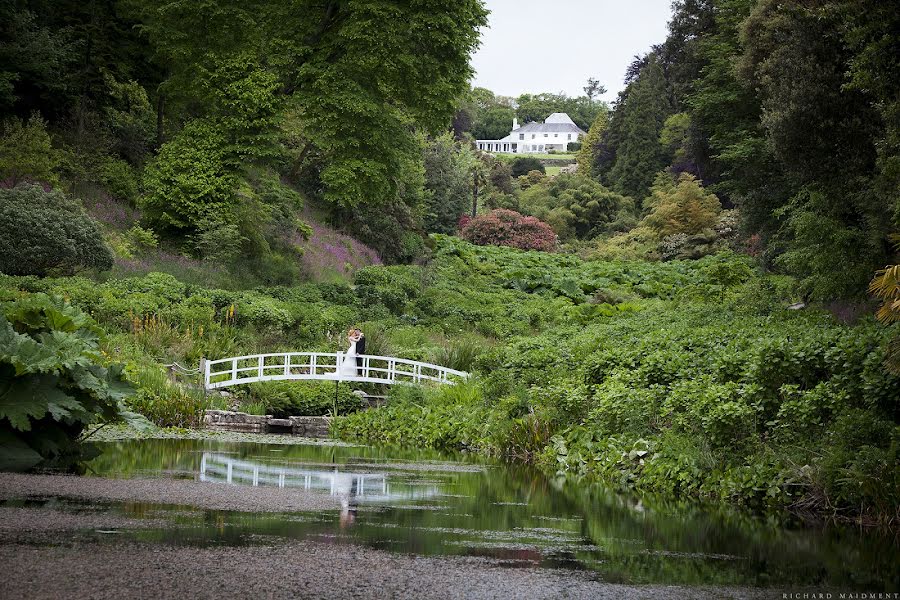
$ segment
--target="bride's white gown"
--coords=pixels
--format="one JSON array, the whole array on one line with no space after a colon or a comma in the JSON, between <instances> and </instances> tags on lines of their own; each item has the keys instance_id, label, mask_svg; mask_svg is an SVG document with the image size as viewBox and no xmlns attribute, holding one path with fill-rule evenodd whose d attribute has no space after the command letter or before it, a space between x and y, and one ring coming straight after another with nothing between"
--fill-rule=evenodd
<instances>
[{"instance_id":1,"label":"bride's white gown","mask_svg":"<svg viewBox=\"0 0 900 600\"><path fill-rule=\"evenodd\" d=\"M337 370L337 374L339 379L353 378L357 376L357 364L356 359L357 355L356 346L356 342L353 341L344 356Z\"/></svg>"}]
</instances>

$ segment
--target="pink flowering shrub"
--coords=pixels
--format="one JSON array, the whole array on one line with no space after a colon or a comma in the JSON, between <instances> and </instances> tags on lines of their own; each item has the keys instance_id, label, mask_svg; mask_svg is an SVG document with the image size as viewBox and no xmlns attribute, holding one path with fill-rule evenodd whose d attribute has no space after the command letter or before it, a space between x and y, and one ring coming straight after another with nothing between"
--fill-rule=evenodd
<instances>
[{"instance_id":1,"label":"pink flowering shrub","mask_svg":"<svg viewBox=\"0 0 900 600\"><path fill-rule=\"evenodd\" d=\"M496 209L485 215L480 215L470 220L462 228L460 237L478 245L494 245L507 246L527 250L553 251L557 243L557 236L549 225L532 216L524 216L517 212L505 209Z\"/></svg>"}]
</instances>

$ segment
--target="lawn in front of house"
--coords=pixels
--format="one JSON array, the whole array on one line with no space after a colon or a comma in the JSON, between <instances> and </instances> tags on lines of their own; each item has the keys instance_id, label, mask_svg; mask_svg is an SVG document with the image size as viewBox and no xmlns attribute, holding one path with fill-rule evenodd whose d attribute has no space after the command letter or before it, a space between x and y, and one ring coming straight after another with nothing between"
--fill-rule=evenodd
<instances>
[{"instance_id":1,"label":"lawn in front of house","mask_svg":"<svg viewBox=\"0 0 900 600\"><path fill-rule=\"evenodd\" d=\"M522 153L520 154L498 153L494 155L503 160L513 161L518 158L536 158L542 160L549 160L570 163L575 161L576 153L573 152L569 153Z\"/></svg>"}]
</instances>

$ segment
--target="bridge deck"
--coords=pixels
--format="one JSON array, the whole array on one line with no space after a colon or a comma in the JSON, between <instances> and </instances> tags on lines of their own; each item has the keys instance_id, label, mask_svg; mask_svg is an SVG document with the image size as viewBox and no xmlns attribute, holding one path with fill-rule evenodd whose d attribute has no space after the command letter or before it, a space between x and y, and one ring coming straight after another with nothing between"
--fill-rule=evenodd
<instances>
[{"instance_id":1,"label":"bridge deck","mask_svg":"<svg viewBox=\"0 0 900 600\"><path fill-rule=\"evenodd\" d=\"M451 384L468 378L468 373L433 364L399 358L370 355L357 355L362 361L355 377L349 377L337 371L345 356L343 352L328 353L312 352L291 352L241 356L203 362L204 384L207 390L264 381L295 380L350 381L384 384L435 382L441 384Z\"/></svg>"}]
</instances>

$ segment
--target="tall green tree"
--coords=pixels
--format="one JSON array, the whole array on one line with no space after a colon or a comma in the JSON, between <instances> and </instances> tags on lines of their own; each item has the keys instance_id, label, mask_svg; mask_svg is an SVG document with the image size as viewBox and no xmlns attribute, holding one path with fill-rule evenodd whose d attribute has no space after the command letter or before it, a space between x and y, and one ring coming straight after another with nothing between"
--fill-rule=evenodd
<instances>
[{"instance_id":1,"label":"tall green tree","mask_svg":"<svg viewBox=\"0 0 900 600\"><path fill-rule=\"evenodd\" d=\"M296 4L236 0L189 2L150 0L133 4L146 34L170 72L164 87L174 100L208 118L225 119L231 112L220 113L216 104L199 103L211 90L193 75L199 67L210 73L222 72L222 65L255 64L256 75L228 69L234 88L249 86L254 106L268 106L273 95L289 95L299 108L307 143L315 148L320 163L319 176L326 200L346 208L365 202L386 202L396 197L409 145L398 141L413 135L413 127L436 132L448 126L458 98L465 90L472 73L468 58L478 43L478 29L486 23L486 11L479 0L466 0L449 4L435 0L416 1L304 2ZM266 137L268 132L257 128L255 135ZM311 154L306 151L298 155L303 161ZM274 75L278 87L267 85Z\"/></svg>"},{"instance_id":2,"label":"tall green tree","mask_svg":"<svg viewBox=\"0 0 900 600\"><path fill-rule=\"evenodd\" d=\"M636 198L644 197L653 181L654 174L666 166L666 155L658 140L666 119L673 111L667 95L665 77L661 66L652 54L635 81L630 85L622 103L618 104L612 117L613 121L620 120L618 126L623 138L616 149L615 161L607 173L601 173L601 177L617 192Z\"/></svg>"},{"instance_id":3,"label":"tall green tree","mask_svg":"<svg viewBox=\"0 0 900 600\"><path fill-rule=\"evenodd\" d=\"M784 203L789 195L781 168L767 143L761 122L762 106L756 89L738 74L735 66L743 51L740 39L741 25L751 12L757 0L716 0L715 29L700 39L698 51L704 63L685 100L691 122L689 133L689 148L699 176L724 200L740 207L745 231L762 235L765 240L779 227L772 212Z\"/></svg>"},{"instance_id":4,"label":"tall green tree","mask_svg":"<svg viewBox=\"0 0 900 600\"><path fill-rule=\"evenodd\" d=\"M443 134L427 142L424 154L426 200L425 225L427 231L448 234L456 233L459 218L468 211L471 201L472 170L476 159L470 150L456 142L450 134Z\"/></svg>"},{"instance_id":5,"label":"tall green tree","mask_svg":"<svg viewBox=\"0 0 900 600\"><path fill-rule=\"evenodd\" d=\"M466 95L465 102L472 114L472 122L469 131L474 139L497 139L507 136L511 130L513 119L516 115L513 99L508 97L497 95L485 88L475 87Z\"/></svg>"},{"instance_id":6,"label":"tall green tree","mask_svg":"<svg viewBox=\"0 0 900 600\"><path fill-rule=\"evenodd\" d=\"M609 122L609 117L608 113L605 109L598 114L587 133L582 140L582 145L577 154L576 159L578 166L578 170L580 174L589 177L595 175L594 169L596 162L596 156L603 132L607 129Z\"/></svg>"},{"instance_id":7,"label":"tall green tree","mask_svg":"<svg viewBox=\"0 0 900 600\"><path fill-rule=\"evenodd\" d=\"M872 188L872 178L876 168L877 152L875 143L883 126L872 97L861 89L848 86L847 69L854 56L844 41L846 25L840 12L827 5L817 6L798 1L786 2L767 0L760 2L742 25L741 40L744 51L739 67L741 75L758 88L763 109L761 120L767 142L784 171L794 194L790 201L773 213L784 220L778 236L788 248L779 262L800 277L807 292L818 298L862 296L872 271L883 264L892 210Z\"/></svg>"},{"instance_id":8,"label":"tall green tree","mask_svg":"<svg viewBox=\"0 0 900 600\"><path fill-rule=\"evenodd\" d=\"M587 96L573 98L563 94L542 93L538 94L522 94L516 100L516 113L520 123L544 121L551 113L560 112L568 114L575 124L587 131L600 111L606 109L605 103L595 101Z\"/></svg>"}]
</instances>

